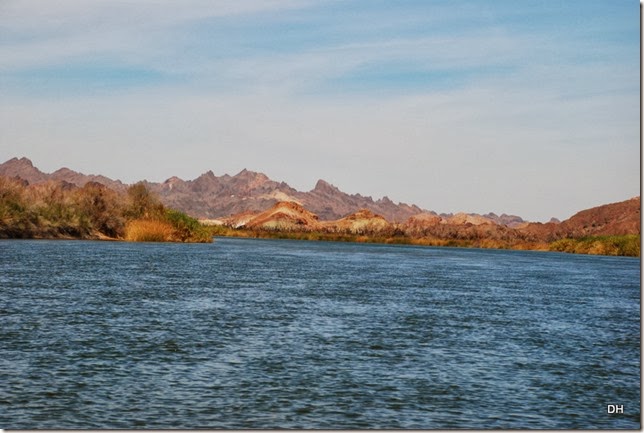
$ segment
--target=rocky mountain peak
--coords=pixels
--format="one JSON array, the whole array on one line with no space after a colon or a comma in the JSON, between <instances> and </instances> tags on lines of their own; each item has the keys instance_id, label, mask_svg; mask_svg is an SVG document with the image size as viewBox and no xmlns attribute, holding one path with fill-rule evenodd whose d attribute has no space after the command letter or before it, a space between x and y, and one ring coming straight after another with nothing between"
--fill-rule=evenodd
<instances>
[{"instance_id":1,"label":"rocky mountain peak","mask_svg":"<svg viewBox=\"0 0 644 433\"><path fill-rule=\"evenodd\" d=\"M221 182L219 178L210 170L209 170L187 184L191 184L195 192L201 194L205 194L214 193L221 189Z\"/></svg>"},{"instance_id":2,"label":"rocky mountain peak","mask_svg":"<svg viewBox=\"0 0 644 433\"><path fill-rule=\"evenodd\" d=\"M202 174L194 180L194 182L199 183L206 183L211 184L217 182L218 180L217 176L210 170L208 170L208 171Z\"/></svg>"},{"instance_id":3,"label":"rocky mountain peak","mask_svg":"<svg viewBox=\"0 0 644 433\"><path fill-rule=\"evenodd\" d=\"M176 176L173 176L164 181L164 184L173 184L179 182L183 182L181 181L183 180Z\"/></svg>"},{"instance_id":4,"label":"rocky mountain peak","mask_svg":"<svg viewBox=\"0 0 644 433\"><path fill-rule=\"evenodd\" d=\"M176 176L172 176L163 182L162 187L171 190L178 186L179 185L183 185L185 182L183 180Z\"/></svg>"},{"instance_id":5,"label":"rocky mountain peak","mask_svg":"<svg viewBox=\"0 0 644 433\"><path fill-rule=\"evenodd\" d=\"M19 158L14 158L11 159L0 165L0 172L5 176L19 178L33 184L46 181L48 176L36 168L34 166L31 160L25 157Z\"/></svg>"},{"instance_id":6,"label":"rocky mountain peak","mask_svg":"<svg viewBox=\"0 0 644 433\"><path fill-rule=\"evenodd\" d=\"M52 173L52 175L74 175L78 174L78 173L66 167L63 167L59 169Z\"/></svg>"},{"instance_id":7,"label":"rocky mountain peak","mask_svg":"<svg viewBox=\"0 0 644 433\"><path fill-rule=\"evenodd\" d=\"M34 168L33 164L31 160L25 157L17 158L18 157L14 157L10 159L1 164L0 165L0 166L7 167L29 167Z\"/></svg>"},{"instance_id":8,"label":"rocky mountain peak","mask_svg":"<svg viewBox=\"0 0 644 433\"><path fill-rule=\"evenodd\" d=\"M245 179L256 179L267 180L269 179L266 175L262 173L249 170L245 168L244 169L234 176L232 177L234 178Z\"/></svg>"},{"instance_id":9,"label":"rocky mountain peak","mask_svg":"<svg viewBox=\"0 0 644 433\"><path fill-rule=\"evenodd\" d=\"M387 196L384 196L384 197L376 201L376 203L379 203L385 205L395 205L393 201Z\"/></svg>"},{"instance_id":10,"label":"rocky mountain peak","mask_svg":"<svg viewBox=\"0 0 644 433\"><path fill-rule=\"evenodd\" d=\"M17 158L15 157L6 162L15 165L20 165L29 167L34 168L33 164L31 160L25 157Z\"/></svg>"},{"instance_id":11,"label":"rocky mountain peak","mask_svg":"<svg viewBox=\"0 0 644 433\"><path fill-rule=\"evenodd\" d=\"M0 175L10 177L19 178L26 181L30 184L38 184L50 181L64 182L81 187L90 182L97 182L116 190L123 190L126 186L118 180L113 180L101 175L88 175L74 171L66 167L61 168L50 174L44 173L34 166L31 160L24 158L13 158L0 165Z\"/></svg>"},{"instance_id":12,"label":"rocky mountain peak","mask_svg":"<svg viewBox=\"0 0 644 433\"><path fill-rule=\"evenodd\" d=\"M330 193L339 192L341 191L336 187L329 183L321 179L319 179L316 184L312 192L326 193Z\"/></svg>"},{"instance_id":13,"label":"rocky mountain peak","mask_svg":"<svg viewBox=\"0 0 644 433\"><path fill-rule=\"evenodd\" d=\"M251 171L244 168L242 171L235 175L231 179L232 183L239 186L243 185L245 188L250 190L257 188L270 181L270 180L265 174L258 172Z\"/></svg>"}]
</instances>

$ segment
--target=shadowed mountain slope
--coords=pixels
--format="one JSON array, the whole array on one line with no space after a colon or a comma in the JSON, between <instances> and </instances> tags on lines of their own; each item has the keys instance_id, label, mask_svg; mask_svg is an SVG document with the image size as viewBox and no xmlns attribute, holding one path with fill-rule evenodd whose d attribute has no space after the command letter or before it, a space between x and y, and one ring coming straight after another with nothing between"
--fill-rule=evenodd
<instances>
[{"instance_id":1,"label":"shadowed mountain slope","mask_svg":"<svg viewBox=\"0 0 644 433\"><path fill-rule=\"evenodd\" d=\"M336 225L324 223L327 230L348 230L366 224L370 231L378 228L389 230L391 224L396 224L412 235L456 233L460 227L479 236L492 235L510 239L514 236L548 241L569 237L633 234L640 233L640 196L621 202L604 205L581 211L564 222L528 223L514 215L488 213L484 215L465 213L439 215L412 205L401 203L396 204L387 197L377 200L357 194L349 195L324 180L319 180L313 190L306 192L297 191L285 183L272 180L263 174L245 169L235 175L216 176L211 170L192 180L183 180L174 176L161 183L145 182L148 188L159 196L163 204L198 218L211 219L244 216L236 225L244 225L262 213L267 212L261 225L278 218L269 211L277 205L282 210L291 207L281 218L286 222L296 211L304 223L293 222L297 227L317 230L314 221L325 221ZM20 179L30 184L38 184L54 181L66 183L80 187L92 182L99 183L118 191L124 191L128 186L117 180L113 180L101 175L86 175L64 167L50 174L39 171L28 158L13 158L0 165L0 176Z\"/></svg>"},{"instance_id":2,"label":"shadowed mountain slope","mask_svg":"<svg viewBox=\"0 0 644 433\"><path fill-rule=\"evenodd\" d=\"M153 192L157 194L165 205L182 211L197 218L221 218L245 212L261 212L280 202L288 201L300 204L318 215L323 220L335 220L362 209L368 209L383 216L390 221L404 221L412 215L423 212L418 206L401 203L396 204L387 197L377 200L357 194L347 194L323 180L319 180L313 190L301 193L283 182L278 182L270 179L264 174L245 169L233 176L228 175L216 176L211 170L192 180L184 180L174 176L161 183L145 182L146 186ZM64 168L50 174L44 173L33 166L32 162L26 158L13 158L0 165L0 175L20 178L32 184L55 180L65 181L78 186L82 186L91 181L98 182L117 190L124 190L126 185L103 176L86 175Z\"/></svg>"}]
</instances>

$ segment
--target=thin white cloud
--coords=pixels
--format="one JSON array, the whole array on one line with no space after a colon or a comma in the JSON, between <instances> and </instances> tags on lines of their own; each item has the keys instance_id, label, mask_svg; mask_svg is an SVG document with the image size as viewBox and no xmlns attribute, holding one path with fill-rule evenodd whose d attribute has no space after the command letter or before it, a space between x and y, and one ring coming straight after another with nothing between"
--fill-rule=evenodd
<instances>
[{"instance_id":1,"label":"thin white cloud","mask_svg":"<svg viewBox=\"0 0 644 433\"><path fill-rule=\"evenodd\" d=\"M106 0L53 0L45 2L10 1L0 2L0 34L6 42L0 45L0 68L13 70L31 67L62 63L80 57L90 55L117 55L128 61L133 61L140 57L149 58L161 51L166 51L171 40L164 38L163 33L194 21L298 8L308 6L312 1L300 0L248 0L237 2L222 0L195 0L188 2L168 0L144 0L135 2Z\"/></svg>"},{"instance_id":2,"label":"thin white cloud","mask_svg":"<svg viewBox=\"0 0 644 433\"><path fill-rule=\"evenodd\" d=\"M628 155L637 153L637 129L627 130L618 118L595 122L598 106L613 107L631 103L628 95L605 95L592 98L592 104L579 98L558 106L539 88L527 88L504 95L501 88L489 86L394 98L380 104L354 99L344 101L300 100L272 95L235 96L186 95L175 90L143 92L95 100L91 98L16 104L0 114L3 124L2 140L7 158L17 155L40 156L36 163L49 171L79 161L73 168L120 178L131 182L143 178L160 182L173 174L190 180L210 168L218 174L233 174L245 167L260 171L300 189L312 188L316 178L325 178L349 192L410 202L438 211L514 212L531 219L565 218L581 208L619 199L614 192L637 194L638 162Z\"/></svg>"},{"instance_id":3,"label":"thin white cloud","mask_svg":"<svg viewBox=\"0 0 644 433\"><path fill-rule=\"evenodd\" d=\"M98 96L89 92L47 97L6 87L0 110L0 159L26 155L43 169L52 171L63 165L132 182L141 178L158 181L174 175L189 179L212 168L217 174L236 173L244 167L260 171L300 189L309 189L321 177L350 192L414 203L438 211L510 212L532 219L565 218L577 210L637 194L639 189L638 132L638 98L633 93L638 74L637 65L614 61L610 44L579 40L562 42L547 33L515 33L484 17L487 25L454 33L386 34L387 27L411 18L401 14L375 24L382 31L355 38L335 38L269 53L256 49L213 56L192 46L204 36L187 33L194 23L218 17L237 17L271 11L261 19L272 20L286 9L297 11L295 19L309 20L305 2L193 2L187 9L184 2L60 1L40 10L29 2L0 2L0 43L0 73L65 64L95 56L115 65L133 65L186 79L143 88L115 88ZM373 87L358 92L340 79L367 68L406 62L421 72L472 71L472 75L454 87L416 88L407 93ZM349 24L333 22L339 32ZM577 52L589 54L576 62ZM215 50L226 44L215 40Z\"/></svg>"}]
</instances>

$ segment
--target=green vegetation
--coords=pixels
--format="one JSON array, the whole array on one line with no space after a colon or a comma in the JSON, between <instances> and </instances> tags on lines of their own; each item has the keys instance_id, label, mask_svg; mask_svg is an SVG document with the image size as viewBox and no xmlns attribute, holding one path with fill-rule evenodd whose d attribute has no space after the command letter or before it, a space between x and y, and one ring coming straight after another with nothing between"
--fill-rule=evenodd
<instances>
[{"instance_id":1,"label":"green vegetation","mask_svg":"<svg viewBox=\"0 0 644 433\"><path fill-rule=\"evenodd\" d=\"M139 183L130 187L125 193L119 193L93 181L80 188L67 183L51 182L30 186L20 181L0 176L0 238L47 238L120 239L138 241L211 242L212 238L209 232L195 219L175 210L166 208L148 189L144 183Z\"/></svg>"},{"instance_id":2,"label":"green vegetation","mask_svg":"<svg viewBox=\"0 0 644 433\"><path fill-rule=\"evenodd\" d=\"M182 212L172 209L165 209L164 219L174 228L173 238L181 242L198 242L202 243L207 242L212 242L212 236L206 226L202 225L198 220L189 216Z\"/></svg>"},{"instance_id":3,"label":"green vegetation","mask_svg":"<svg viewBox=\"0 0 644 433\"><path fill-rule=\"evenodd\" d=\"M299 232L236 228L220 225L205 227L212 236L282 239L318 241L352 242L394 244L475 248L509 249L520 250L547 250L583 254L614 255L638 257L640 253L640 235L606 236L597 236L574 239L567 238L550 243L509 240L481 239L450 239L427 236L419 237L402 234L388 235L362 235L346 233L331 233L318 231Z\"/></svg>"},{"instance_id":4,"label":"green vegetation","mask_svg":"<svg viewBox=\"0 0 644 433\"><path fill-rule=\"evenodd\" d=\"M207 227L212 236L252 238L286 239L295 240L347 242L432 246L440 246L468 248L518 249L525 250L543 250L548 248L546 244L532 242L514 243L507 241L501 241L486 239L449 239L427 236L410 236L398 231L393 230L389 232L385 231L379 234L360 234L341 232L307 231L306 232L266 230L241 228L233 228L223 225Z\"/></svg>"},{"instance_id":5,"label":"green vegetation","mask_svg":"<svg viewBox=\"0 0 644 433\"><path fill-rule=\"evenodd\" d=\"M635 235L607 236L591 236L575 239L569 238L563 239L550 243L549 247L550 251L555 251L580 254L590 254L640 257L640 252L641 236L637 234Z\"/></svg>"},{"instance_id":6,"label":"green vegetation","mask_svg":"<svg viewBox=\"0 0 644 433\"><path fill-rule=\"evenodd\" d=\"M449 227L437 226L434 232L425 231L421 232L405 231L403 226L391 225L379 230L305 231L234 228L226 226L205 226L195 219L179 211L166 208L155 195L150 192L145 183L135 184L123 192L117 192L93 181L80 188L65 182L51 182L35 185L29 185L21 181L0 176L0 238L39 238L106 239L154 242L212 242L213 236L220 236L373 243L508 249L545 250L584 254L616 255L639 257L641 240L640 234L615 236L595 236L560 239L548 244L534 239L506 237L506 232L484 232L470 228L462 232Z\"/></svg>"}]
</instances>

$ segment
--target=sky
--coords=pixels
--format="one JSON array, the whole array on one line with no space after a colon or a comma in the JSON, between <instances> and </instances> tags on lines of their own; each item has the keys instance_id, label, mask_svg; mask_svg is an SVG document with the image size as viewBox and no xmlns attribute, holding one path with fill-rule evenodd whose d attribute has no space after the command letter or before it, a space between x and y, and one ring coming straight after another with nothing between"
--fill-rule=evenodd
<instances>
[{"instance_id":1,"label":"sky","mask_svg":"<svg viewBox=\"0 0 644 433\"><path fill-rule=\"evenodd\" d=\"M640 11L638 1L426 0L242 0L0 0L0 162L25 155L46 173L63 167L133 183L143 179L160 182L174 175L190 181L206 171L234 175L246 167L306 192L321 178L347 192L408 203L439 212L508 213L533 221L567 218L580 210L640 195Z\"/></svg>"}]
</instances>

